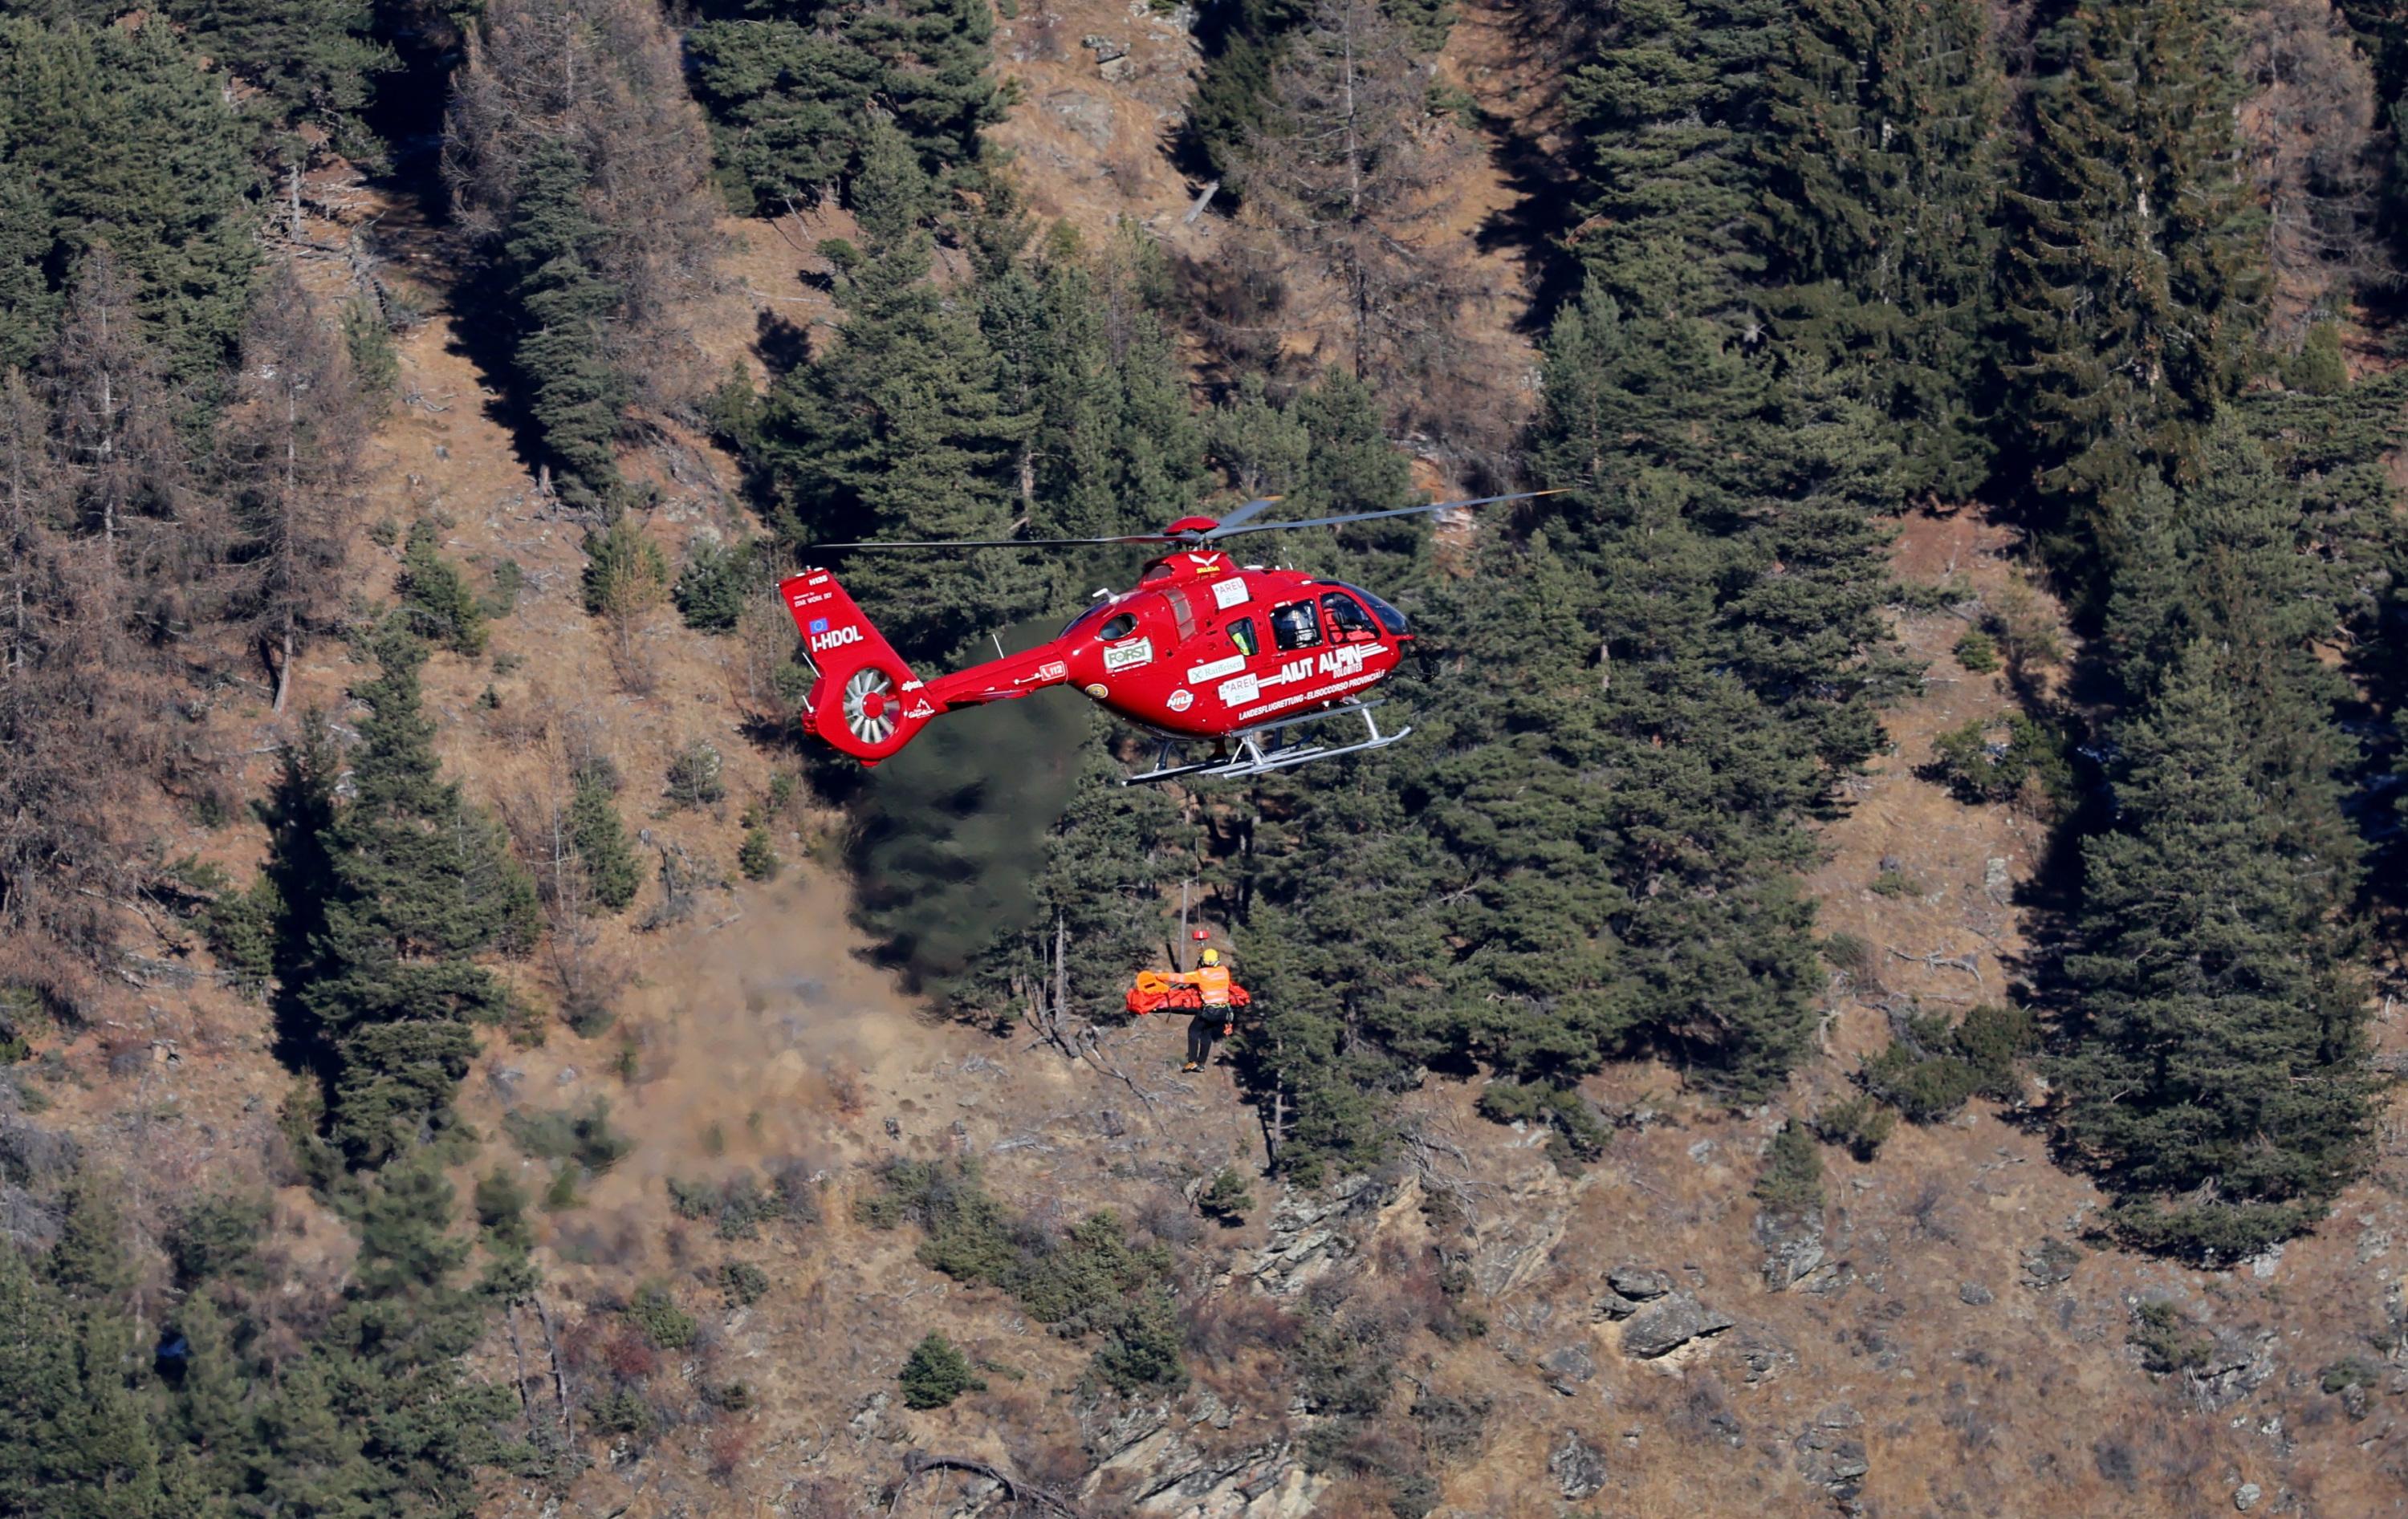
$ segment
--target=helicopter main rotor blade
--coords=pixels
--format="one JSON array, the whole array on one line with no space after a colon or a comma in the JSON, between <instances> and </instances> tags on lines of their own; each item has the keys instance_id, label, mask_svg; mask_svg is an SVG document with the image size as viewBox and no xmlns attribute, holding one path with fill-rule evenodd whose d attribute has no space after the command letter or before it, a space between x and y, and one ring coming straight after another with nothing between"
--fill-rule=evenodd
<instances>
[{"instance_id":1,"label":"helicopter main rotor blade","mask_svg":"<svg viewBox=\"0 0 2408 1519\"><path fill-rule=\"evenodd\" d=\"M1395 518L1529 499L1568 493L1561 488L1436 503L1420 506L1240 526L1228 531L1230 536L1311 527L1337 525L1366 521ZM1221 537L1223 530L1216 529L1210 537Z\"/></svg>"},{"instance_id":2,"label":"helicopter main rotor blade","mask_svg":"<svg viewBox=\"0 0 2408 1519\"><path fill-rule=\"evenodd\" d=\"M803 545L800 552L805 554L825 551L857 551L955 549L1056 548L1183 541L1159 533L1114 537L1045 539L968 540L875 540Z\"/></svg>"},{"instance_id":3,"label":"helicopter main rotor blade","mask_svg":"<svg viewBox=\"0 0 2408 1519\"><path fill-rule=\"evenodd\" d=\"M1283 498L1276 494L1248 501L1236 508L1217 522L1215 525L1201 535L1204 539L1208 540L1235 532L1245 523Z\"/></svg>"}]
</instances>

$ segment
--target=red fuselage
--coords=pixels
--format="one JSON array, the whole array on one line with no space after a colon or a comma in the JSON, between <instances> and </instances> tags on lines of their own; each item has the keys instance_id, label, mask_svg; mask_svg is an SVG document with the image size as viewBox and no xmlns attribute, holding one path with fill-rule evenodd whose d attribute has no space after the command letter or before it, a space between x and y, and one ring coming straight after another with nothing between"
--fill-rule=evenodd
<instances>
[{"instance_id":1,"label":"red fuselage","mask_svg":"<svg viewBox=\"0 0 2408 1519\"><path fill-rule=\"evenodd\" d=\"M1051 685L1069 684L1124 718L1167 733L1210 738L1356 699L1393 670L1412 636L1401 615L1369 593L1295 571L1236 566L1224 552L1178 551L1150 565L1137 589L1098 599L1056 638L1035 650L926 681L925 695L938 710L1009 698Z\"/></svg>"}]
</instances>

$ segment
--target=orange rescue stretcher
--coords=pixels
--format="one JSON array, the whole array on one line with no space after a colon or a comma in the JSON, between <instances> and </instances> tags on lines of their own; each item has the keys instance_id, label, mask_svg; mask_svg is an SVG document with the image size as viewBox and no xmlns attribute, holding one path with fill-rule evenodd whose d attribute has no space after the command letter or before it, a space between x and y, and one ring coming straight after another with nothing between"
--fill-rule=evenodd
<instances>
[{"instance_id":1,"label":"orange rescue stretcher","mask_svg":"<svg viewBox=\"0 0 2408 1519\"><path fill-rule=\"evenodd\" d=\"M1159 1011L1197 1011L1202 1008L1200 990L1192 984L1172 982L1164 972L1143 969L1138 973L1134 985L1125 995L1125 1000L1127 1010L1140 1016ZM1250 996L1242 986L1232 983L1229 989L1229 1006L1233 1010L1250 1006Z\"/></svg>"}]
</instances>

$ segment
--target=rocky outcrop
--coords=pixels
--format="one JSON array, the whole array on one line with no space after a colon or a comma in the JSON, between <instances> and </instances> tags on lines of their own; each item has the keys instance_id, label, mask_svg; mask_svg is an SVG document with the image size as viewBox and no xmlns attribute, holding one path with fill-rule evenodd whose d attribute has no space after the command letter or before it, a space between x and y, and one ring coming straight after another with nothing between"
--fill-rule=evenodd
<instances>
[{"instance_id":1,"label":"rocky outcrop","mask_svg":"<svg viewBox=\"0 0 2408 1519\"><path fill-rule=\"evenodd\" d=\"M1861 1512L1860 1492L1870 1466L1865 1445L1852 1432L1863 1424L1862 1415L1849 1404L1842 1403L1826 1408L1794 1442L1797 1470L1810 1483L1822 1487L1851 1512Z\"/></svg>"},{"instance_id":2,"label":"rocky outcrop","mask_svg":"<svg viewBox=\"0 0 2408 1519\"><path fill-rule=\"evenodd\" d=\"M1283 1194L1272 1211L1268 1241L1256 1255L1249 1273L1263 1289L1276 1297L1292 1296L1354 1252L1354 1240L1344 1225L1349 1220L1377 1212L1386 1196L1367 1175L1339 1181L1321 1196L1293 1187Z\"/></svg>"},{"instance_id":3,"label":"rocky outcrop","mask_svg":"<svg viewBox=\"0 0 2408 1519\"><path fill-rule=\"evenodd\" d=\"M1574 1429L1566 1429L1549 1455L1548 1469L1565 1500L1578 1501L1591 1497L1605 1488L1609 1473L1604 1454Z\"/></svg>"},{"instance_id":4,"label":"rocky outcrop","mask_svg":"<svg viewBox=\"0 0 2408 1519\"><path fill-rule=\"evenodd\" d=\"M1622 1348L1627 1355L1645 1359L1658 1358L1696 1340L1714 1335L1733 1326L1732 1318L1700 1303L1694 1294L1684 1291L1670 1294L1630 1318L1623 1328Z\"/></svg>"},{"instance_id":5,"label":"rocky outcrop","mask_svg":"<svg viewBox=\"0 0 2408 1519\"><path fill-rule=\"evenodd\" d=\"M1758 1213L1753 1225L1757 1243L1766 1252L1761 1270L1768 1291L1783 1292L1804 1283L1811 1286L1836 1274L1827 1264L1824 1225L1819 1216L1797 1216L1768 1211Z\"/></svg>"}]
</instances>

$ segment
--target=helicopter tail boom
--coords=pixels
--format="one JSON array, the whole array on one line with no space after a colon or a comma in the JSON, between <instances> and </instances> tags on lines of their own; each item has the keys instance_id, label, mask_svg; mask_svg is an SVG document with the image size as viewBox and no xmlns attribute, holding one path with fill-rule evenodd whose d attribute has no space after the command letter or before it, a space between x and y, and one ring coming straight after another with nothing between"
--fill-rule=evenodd
<instances>
[{"instance_id":1,"label":"helicopter tail boom","mask_svg":"<svg viewBox=\"0 0 2408 1519\"><path fill-rule=\"evenodd\" d=\"M817 678L806 698L801 717L805 730L870 767L898 752L940 709L930 699L923 684L829 571L810 568L781 582L780 588Z\"/></svg>"}]
</instances>

